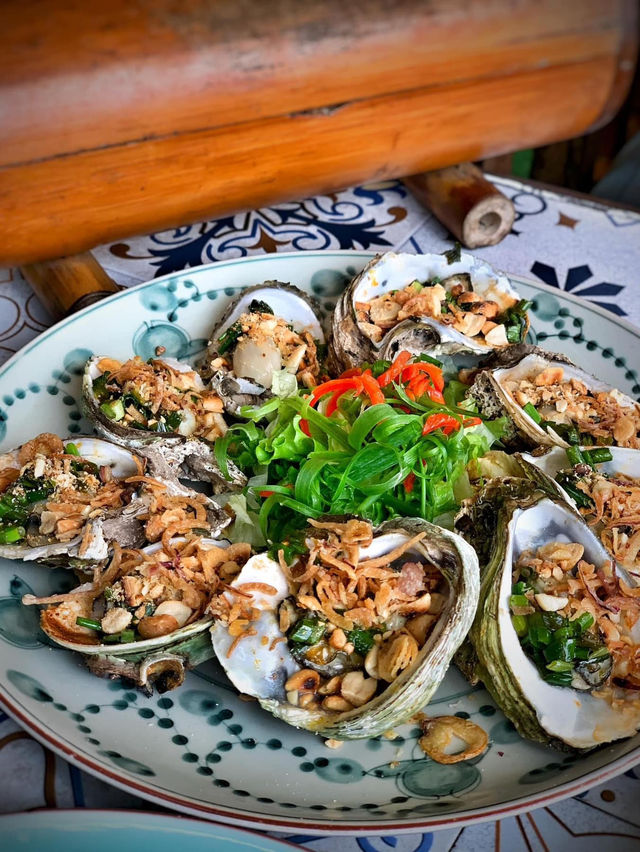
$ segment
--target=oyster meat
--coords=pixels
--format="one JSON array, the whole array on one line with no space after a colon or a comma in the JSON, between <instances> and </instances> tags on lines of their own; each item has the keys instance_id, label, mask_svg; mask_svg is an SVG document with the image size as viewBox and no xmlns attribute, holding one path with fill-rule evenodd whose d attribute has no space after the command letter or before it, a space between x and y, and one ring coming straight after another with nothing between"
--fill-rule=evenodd
<instances>
[{"instance_id":1,"label":"oyster meat","mask_svg":"<svg viewBox=\"0 0 640 852\"><path fill-rule=\"evenodd\" d=\"M141 550L123 550L117 544L110 563L96 573L94 579L65 594L44 597L24 596L24 605L42 604L41 625L48 637L58 645L81 654L91 671L102 676L125 677L149 692L154 684L162 691L179 686L187 669L212 656L208 630L213 620L207 612L209 600L221 584L232 581L249 557L251 549L247 543L232 544L200 537L170 538L164 536L162 541Z\"/></svg>"},{"instance_id":2,"label":"oyster meat","mask_svg":"<svg viewBox=\"0 0 640 852\"><path fill-rule=\"evenodd\" d=\"M390 520L374 531L369 522L353 519L346 521L315 520L305 539L305 553L288 568L263 553L251 558L227 590L210 604L217 619L211 630L215 654L236 687L244 694L255 696L265 709L288 723L331 738L348 739L376 736L408 719L428 701L445 674L453 654L463 640L475 613L478 590L477 555L459 536L417 519Z\"/></svg>"},{"instance_id":3,"label":"oyster meat","mask_svg":"<svg viewBox=\"0 0 640 852\"><path fill-rule=\"evenodd\" d=\"M485 546L480 546L481 584L478 611L469 635L472 648L459 658L462 669L472 681L481 680L522 736L563 749L585 750L632 735L640 728L640 601L627 573L612 561L590 528L570 506L524 479L493 480L461 512L457 524L475 544L482 539Z\"/></svg>"},{"instance_id":4,"label":"oyster meat","mask_svg":"<svg viewBox=\"0 0 640 852\"><path fill-rule=\"evenodd\" d=\"M126 481L141 472L142 463L133 453L113 443L96 438L74 437L65 441L50 433L43 433L18 448L0 456L0 557L53 562L61 559L90 562L106 558L106 537L118 537L126 546L141 543L140 527L134 520L141 510L135 503L135 486Z\"/></svg>"},{"instance_id":5,"label":"oyster meat","mask_svg":"<svg viewBox=\"0 0 640 852\"><path fill-rule=\"evenodd\" d=\"M580 444L612 445L636 449L640 449L640 405L628 396L577 367L562 356L522 346L515 362L493 367L484 367L476 377L468 393L478 402L481 411L489 416L506 415L512 424L507 440L512 445L523 447Z\"/></svg>"},{"instance_id":6,"label":"oyster meat","mask_svg":"<svg viewBox=\"0 0 640 852\"><path fill-rule=\"evenodd\" d=\"M476 356L523 341L528 329L528 303L521 299L506 277L493 271L487 264L464 252L454 259L450 253L417 255L389 252L373 259L344 291L336 307L332 327L330 353L332 364L337 372L381 359L392 360L400 350L407 350L415 355L428 351L432 354L470 353Z\"/></svg>"},{"instance_id":7,"label":"oyster meat","mask_svg":"<svg viewBox=\"0 0 640 852\"><path fill-rule=\"evenodd\" d=\"M211 386L223 400L226 410L235 415L241 406L259 404L271 395L274 384L285 373L295 377L300 386L313 387L317 384L320 371L320 354L317 347L326 343L319 308L307 295L294 286L274 281L267 281L262 284L246 289L233 301L215 328L204 359L200 367L203 375L211 380Z\"/></svg>"}]
</instances>

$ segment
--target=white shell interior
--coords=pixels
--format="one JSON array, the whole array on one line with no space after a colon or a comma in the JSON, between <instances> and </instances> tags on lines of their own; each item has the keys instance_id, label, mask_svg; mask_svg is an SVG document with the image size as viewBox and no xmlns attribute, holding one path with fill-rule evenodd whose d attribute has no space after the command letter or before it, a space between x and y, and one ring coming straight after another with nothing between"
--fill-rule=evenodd
<instances>
[{"instance_id":1,"label":"white shell interior","mask_svg":"<svg viewBox=\"0 0 640 852\"><path fill-rule=\"evenodd\" d=\"M135 462L133 454L123 447L98 438L84 437L82 438L69 438L65 443L71 442L75 444L82 457L99 466L109 465L115 478L124 478L136 475L138 471L138 467Z\"/></svg>"},{"instance_id":2,"label":"white shell interior","mask_svg":"<svg viewBox=\"0 0 640 852\"><path fill-rule=\"evenodd\" d=\"M242 693L261 698L284 698L284 685L289 676L300 667L290 653L286 641L279 641L274 645L272 641L285 638L280 630L276 613L279 605L289 593L288 582L280 566L264 552L250 558L232 583L232 588L248 583L264 583L276 589L276 593L270 596L256 591L252 593L252 605L264 612L252 625L257 635L245 637L231 650L234 639L229 635L226 624L218 622L211 628L212 643L216 656L234 685ZM235 600L232 595L227 594L229 601Z\"/></svg>"},{"instance_id":3,"label":"white shell interior","mask_svg":"<svg viewBox=\"0 0 640 852\"><path fill-rule=\"evenodd\" d=\"M589 390L600 392L615 391L615 396L620 405L631 408L637 404L626 395L607 384L574 366L563 362L546 359L536 354L531 354L522 359L518 364L512 367L495 370L493 374L505 399L512 405L518 408L519 414L530 426L532 434L537 434L548 439L548 434L521 408L512 395L505 387L504 382L508 380L513 381L519 381L537 374L546 367L553 366L561 367L564 371L563 380L575 378L583 382ZM556 442L561 446L567 446L566 442L558 437Z\"/></svg>"},{"instance_id":4,"label":"white shell interior","mask_svg":"<svg viewBox=\"0 0 640 852\"><path fill-rule=\"evenodd\" d=\"M250 304L254 300L264 301L272 309L275 316L283 319L292 325L297 332L308 331L316 341L325 342L325 336L319 320L311 306L307 301L289 290L265 286L264 288L254 289L241 296L230 315L215 331L216 338L220 337L228 327L232 325L242 314L247 312Z\"/></svg>"},{"instance_id":5,"label":"white shell interior","mask_svg":"<svg viewBox=\"0 0 640 852\"><path fill-rule=\"evenodd\" d=\"M608 448L613 457L611 461L599 463L595 465L597 471L607 475L623 475L634 478L640 479L640 451L632 449L612 446ZM523 458L540 469L550 477L555 478L556 474L572 467L567 458L565 447L553 447L543 455L535 456L528 453L522 453ZM591 449L589 446L581 449Z\"/></svg>"},{"instance_id":6,"label":"white shell interior","mask_svg":"<svg viewBox=\"0 0 640 852\"><path fill-rule=\"evenodd\" d=\"M553 686L543 681L536 667L524 652L512 624L509 603L512 586L512 572L506 569L502 574L498 615L500 639L511 675L535 710L540 724L550 736L559 738L575 748L590 748L600 744L633 735L640 726L640 694L632 694L624 707L615 709L603 699L570 688ZM598 566L609 560L609 556L595 536L566 509L548 500L543 500L528 509L515 511L509 526L506 559L508 565L515 564L523 550L533 550L550 541L577 542L585 547L584 559ZM640 642L640 621L634 629L636 641ZM619 570L626 582L630 582L628 574Z\"/></svg>"},{"instance_id":7,"label":"white shell interior","mask_svg":"<svg viewBox=\"0 0 640 852\"><path fill-rule=\"evenodd\" d=\"M474 291L484 298L494 300L504 309L509 305L503 303L504 295L517 299L519 295L509 282L508 278L492 269L489 265L468 253L461 253L460 261L449 264L443 254L414 254L387 252L362 276L353 291L353 302L366 302L393 290L402 289L416 280L423 282L436 277L444 279L457 274L469 273ZM469 341L464 335L460 335L461 340Z\"/></svg>"}]
</instances>

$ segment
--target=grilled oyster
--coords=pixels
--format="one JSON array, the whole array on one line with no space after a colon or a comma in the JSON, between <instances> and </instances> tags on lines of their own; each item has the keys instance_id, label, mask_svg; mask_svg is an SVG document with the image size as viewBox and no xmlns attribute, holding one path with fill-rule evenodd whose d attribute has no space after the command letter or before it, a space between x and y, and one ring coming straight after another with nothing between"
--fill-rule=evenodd
<instances>
[{"instance_id":1,"label":"grilled oyster","mask_svg":"<svg viewBox=\"0 0 640 852\"><path fill-rule=\"evenodd\" d=\"M138 357L122 362L113 358L94 356L86 364L83 379L83 400L87 415L106 436L132 448L143 446L157 438L159 434L172 434L214 441L226 432L222 401L215 392L208 390L198 372L189 364L169 358L158 358L145 362Z\"/></svg>"},{"instance_id":2,"label":"grilled oyster","mask_svg":"<svg viewBox=\"0 0 640 852\"><path fill-rule=\"evenodd\" d=\"M250 554L251 546L197 537L165 540L140 550L122 550L117 546L111 561L94 579L65 594L36 598L32 594L22 598L25 605L39 604L47 607L41 612L41 628L58 645L81 654L90 670L99 676L123 677L150 693L154 685L161 692L180 686L186 669L195 666L213 655L208 630L212 621L206 610L210 598L220 583L232 580Z\"/></svg>"},{"instance_id":3,"label":"grilled oyster","mask_svg":"<svg viewBox=\"0 0 640 852\"><path fill-rule=\"evenodd\" d=\"M570 460L565 449L560 447L554 447L541 454L521 454L521 462L527 465L533 465L555 482L565 498L582 516L592 528L610 555L637 580L640 575L640 451L616 447L596 447L572 448L569 452L571 456Z\"/></svg>"},{"instance_id":4,"label":"grilled oyster","mask_svg":"<svg viewBox=\"0 0 640 852\"><path fill-rule=\"evenodd\" d=\"M475 655L467 653L460 658L464 672L472 681L481 680L522 736L564 749L583 750L633 735L640 726L640 670L636 670L640 638L640 602L625 570L613 566L599 540L571 507L522 478L490 481L483 491L460 513L457 525L479 549L481 569L480 602L469 636Z\"/></svg>"},{"instance_id":5,"label":"grilled oyster","mask_svg":"<svg viewBox=\"0 0 640 852\"><path fill-rule=\"evenodd\" d=\"M482 412L490 416L507 415L511 423L511 429L505 440L513 446L527 447L539 445L601 444L640 449L640 405L625 394L585 372L560 355L525 346L512 353L508 352L497 366L486 365L475 378L469 393L477 402Z\"/></svg>"},{"instance_id":6,"label":"grilled oyster","mask_svg":"<svg viewBox=\"0 0 640 852\"><path fill-rule=\"evenodd\" d=\"M140 472L142 464L129 450L107 441L88 437L75 437L65 442L52 433L44 433L0 457L0 556L11 559L37 560L49 563L74 560L89 563L105 558L107 554L107 539L118 538L125 546L143 543L140 525L134 520L141 510L133 501L135 487L124 481Z\"/></svg>"},{"instance_id":7,"label":"grilled oyster","mask_svg":"<svg viewBox=\"0 0 640 852\"><path fill-rule=\"evenodd\" d=\"M485 355L493 349L524 341L529 325L526 302L522 301L505 276L494 272L488 265L465 253L453 260L449 253L416 255L388 252L373 259L344 291L335 309L332 327L330 350L332 365L338 372L358 366L364 361L371 362L381 358L391 360L401 348L417 355L428 350L432 354L470 353L476 356Z\"/></svg>"},{"instance_id":8,"label":"grilled oyster","mask_svg":"<svg viewBox=\"0 0 640 852\"><path fill-rule=\"evenodd\" d=\"M148 364L136 358L123 362L96 356L88 360L83 377L83 405L86 414L101 435L137 452L146 458L151 474L167 480L184 479L211 483L214 493L242 488L247 480L238 468L229 463L229 478L225 477L219 468L210 442L225 433L227 427L221 412L223 407L221 399L214 392L207 390L201 377L191 366L169 359L154 359Z\"/></svg>"},{"instance_id":9,"label":"grilled oyster","mask_svg":"<svg viewBox=\"0 0 640 852\"><path fill-rule=\"evenodd\" d=\"M368 522L353 519L346 522L315 521L305 540L306 553L292 567L290 579L279 564L263 553L249 560L231 586L252 596L244 607L232 606L239 599L225 591L211 606L218 619L211 630L214 650L234 685L243 693L256 696L263 707L288 723L332 738L347 739L373 737L406 720L431 698L472 621L478 594L477 559L472 549L458 536L419 519L401 519L387 522L374 532ZM330 588L341 590L337 597L326 591Z\"/></svg>"},{"instance_id":10,"label":"grilled oyster","mask_svg":"<svg viewBox=\"0 0 640 852\"><path fill-rule=\"evenodd\" d=\"M312 387L317 384L320 369L318 347L326 342L318 307L307 295L294 286L274 281L267 281L262 284L246 289L233 301L213 331L201 368L202 374L211 380L211 386L221 397L228 412L236 414L241 406L259 404L271 395L275 378L283 373L294 375L301 386Z\"/></svg>"}]
</instances>

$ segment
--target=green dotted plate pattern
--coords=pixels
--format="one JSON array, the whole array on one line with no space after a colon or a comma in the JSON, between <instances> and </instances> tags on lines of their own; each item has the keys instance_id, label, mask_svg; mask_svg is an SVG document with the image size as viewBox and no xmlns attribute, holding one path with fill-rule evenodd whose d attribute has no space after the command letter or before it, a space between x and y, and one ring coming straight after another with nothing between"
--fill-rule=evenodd
<instances>
[{"instance_id":1,"label":"green dotted plate pattern","mask_svg":"<svg viewBox=\"0 0 640 852\"><path fill-rule=\"evenodd\" d=\"M489 732L490 746L485 756L445 767L425 758L418 745L419 729L409 724L398 728L394 739L379 737L330 749L311 733L298 731L270 717L251 702L241 702L214 661L189 674L182 688L163 696L146 697L119 684L91 676L77 657L47 643L38 626L37 612L20 606L23 593L43 594L69 588L71 580L65 571L3 560L0 569L0 699L8 711L40 739L83 768L167 807L243 825L303 829L308 832L395 833L448 822L495 818L577 793L635 764L640 758L640 736L578 758L523 741L482 689L471 689L453 667L429 707L431 715L454 714L475 720ZM315 295L328 313L346 282L372 257L367 252L305 252L224 262L179 273L121 293L66 320L44 333L8 362L0 373L0 441L8 449L44 430L73 435L91 430L80 413L80 377L84 362L93 352L123 359L135 354L148 359L161 344L170 356L186 359L198 356L214 323L230 297L246 287L270 278L293 283ZM531 339L548 349L565 352L583 367L634 396L640 395L640 386L634 365L640 332L597 307L542 285L515 279L522 296L534 300Z\"/></svg>"}]
</instances>

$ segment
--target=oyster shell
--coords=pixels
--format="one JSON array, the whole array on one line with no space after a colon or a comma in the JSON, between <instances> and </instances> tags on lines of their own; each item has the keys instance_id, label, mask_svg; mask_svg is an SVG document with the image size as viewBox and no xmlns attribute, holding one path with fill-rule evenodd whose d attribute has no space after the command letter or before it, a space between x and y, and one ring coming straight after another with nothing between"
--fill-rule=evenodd
<instances>
[{"instance_id":1,"label":"oyster shell","mask_svg":"<svg viewBox=\"0 0 640 852\"><path fill-rule=\"evenodd\" d=\"M590 436L592 443L640 448L640 405L628 396L577 367L562 355L544 352L534 347L523 346L513 353L507 351L501 361L486 364L476 376L468 392L477 402L481 412L491 417L508 416L510 428L503 441L516 448L557 445L565 447L585 441L585 436ZM541 422L537 422L523 407L528 403L534 406Z\"/></svg>"},{"instance_id":2,"label":"oyster shell","mask_svg":"<svg viewBox=\"0 0 640 852\"><path fill-rule=\"evenodd\" d=\"M192 592L185 589L183 578L172 573L173 562L181 560L179 554L168 561L162 542L143 548L138 558L135 551L127 551L132 566L121 571L118 554L94 582L83 584L67 594L41 598L28 595L23 598L24 605L40 604L48 607L41 612L41 627L48 637L58 645L80 654L91 671L100 676L126 678L150 694L154 685L160 692L181 685L186 670L213 656L208 630L213 621L205 608L209 600L203 590L197 605ZM228 571L229 560L242 560L241 551L251 552L248 545L230 545L228 541L200 538L195 540L201 552L224 551L224 558L213 558L211 571ZM117 640L106 643L97 630L77 624L76 618L89 619L102 626L103 634ZM189 546L188 539L171 539L171 547ZM135 641L119 641L128 630L139 636ZM174 629L167 630L158 620L173 618ZM155 563L147 558L158 553L163 561ZM153 583L162 583L164 589L157 595ZM211 582L208 568L203 575ZM165 569L164 574L158 571L157 565ZM164 630L160 636L150 634Z\"/></svg>"},{"instance_id":3,"label":"oyster shell","mask_svg":"<svg viewBox=\"0 0 640 852\"><path fill-rule=\"evenodd\" d=\"M146 363L137 357L124 362L101 356L92 356L85 365L82 393L85 412L101 434L131 448L139 448L157 440L160 435L172 435L213 441L225 433L227 427L222 415L223 405L216 393L207 389L200 375L190 364L170 358L155 358Z\"/></svg>"},{"instance_id":4,"label":"oyster shell","mask_svg":"<svg viewBox=\"0 0 640 852\"><path fill-rule=\"evenodd\" d=\"M479 549L481 570L480 598L477 613L469 634L470 644L457 661L472 683L480 679L522 736L567 750L588 750L604 743L631 736L640 728L640 694L637 689L620 686L616 673L617 663L600 656L601 663L576 662L564 667L569 685L560 686L548 681L523 647L512 618L513 583L524 575L514 571L515 564L529 551L535 556L546 546L545 558L551 559L559 544L578 549L578 555L560 571L560 583L565 576L580 577L585 563L595 566L596 573L611 564L608 555L595 535L570 506L524 479L493 480L460 513L456 524ZM580 611L572 602L577 592L565 593L564 599L553 593L554 575L549 573L548 586L535 596L540 611L559 616L568 612L576 616ZM602 606L583 589L586 602L599 617L608 612L606 598ZM629 582L628 574L618 567L608 582L619 589L619 581ZM630 642L640 643L640 620L630 630ZM600 639L594 631L595 643L607 641Z\"/></svg>"},{"instance_id":5,"label":"oyster shell","mask_svg":"<svg viewBox=\"0 0 640 852\"><path fill-rule=\"evenodd\" d=\"M640 451L617 447L597 448L608 451L612 459L600 462L572 465L567 457L566 450L561 447L552 447L542 453L534 454L527 453L517 454L527 473L531 476L531 466L549 478L567 502L576 509L592 528L610 555L638 581L640 577L640 523L638 519L640 504ZM583 447L580 452L587 453L594 448Z\"/></svg>"},{"instance_id":6,"label":"oyster shell","mask_svg":"<svg viewBox=\"0 0 640 852\"><path fill-rule=\"evenodd\" d=\"M72 488L79 483L83 495L92 495L97 499L103 491L112 488L112 483L122 481L139 473L141 465L132 452L111 442L93 437L74 437L63 441L54 435L44 434L21 446L0 456L0 469L3 475L5 503L18 501L17 515L8 507L2 527L3 531L12 526L22 526L25 534L13 543L0 544L0 557L40 561L52 564L76 562L86 566L107 556L107 540L118 538L124 546L136 546L144 542L140 524L135 520L141 509L133 499L133 489L126 485L113 508L105 505L90 518L83 517L84 504L72 509L68 501L50 512L47 508L66 489ZM65 446L73 445L78 456L71 461L70 470L65 473ZM65 523L65 532L59 526L59 520ZM75 510L78 523L72 524Z\"/></svg>"},{"instance_id":7,"label":"oyster shell","mask_svg":"<svg viewBox=\"0 0 640 852\"><path fill-rule=\"evenodd\" d=\"M450 264L446 255L434 254L417 255L389 252L375 258L354 279L339 299L333 318L330 347L331 366L338 372L381 358L391 360L399 350L405 349L416 355L426 351L433 355L463 353L482 356L501 346L508 346L504 322L508 311L514 309L521 299L506 277L493 271L487 264L464 252ZM517 342L523 340L529 327L525 310ZM466 301L464 310L457 305L456 298ZM489 321L495 331L482 330ZM397 290L403 303L391 297ZM456 314L450 310L454 299ZM421 285L434 281L433 285Z\"/></svg>"},{"instance_id":8,"label":"oyster shell","mask_svg":"<svg viewBox=\"0 0 640 852\"><path fill-rule=\"evenodd\" d=\"M151 475L175 483L180 479L210 483L215 494L242 488L246 483L246 476L230 461L228 465L229 477L224 476L216 460L211 444L207 440L175 433L131 427L106 415L101 407L103 405L94 393L94 380L108 373L104 364L110 360L96 356L88 360L83 377L83 406L86 414L100 435L136 452L147 460L147 472ZM193 375L200 394L205 385L198 373L192 367L167 359L163 363L169 364L178 372L188 372ZM100 361L104 369L99 368Z\"/></svg>"},{"instance_id":9,"label":"oyster shell","mask_svg":"<svg viewBox=\"0 0 640 852\"><path fill-rule=\"evenodd\" d=\"M262 284L248 288L232 301L219 323L215 326L204 358L200 366L203 375L210 379L212 387L223 400L227 411L235 415L242 405L258 405L270 396L274 375L285 371L296 376L298 383L311 388L318 382L319 362L316 344L326 343L319 306L297 287L276 281L266 281Z\"/></svg>"},{"instance_id":10,"label":"oyster shell","mask_svg":"<svg viewBox=\"0 0 640 852\"><path fill-rule=\"evenodd\" d=\"M359 551L363 559L372 560L411 545L402 559L416 567L431 566L443 584L439 612L431 618L430 632L423 634L421 646L413 639L416 657L402 669L402 643L413 644L408 631L399 624L383 636L379 645L371 645L363 662L369 677L347 665L323 672L330 679L346 672L342 684L342 701L332 702L338 695L329 693L322 705L293 706L289 692L293 681L308 676L320 682L319 667L309 669L310 650L302 664L298 650L290 648L283 630L279 605L289 606L289 583L279 564L262 553L247 562L232 586L263 590L253 593L251 605L260 611L259 617L250 623L252 630L239 639L230 635L229 626L221 619L211 629L213 648L234 685L243 693L255 696L266 710L290 724L331 738L350 739L375 736L405 721L428 701L444 676L453 655L465 636L475 612L478 590L477 557L471 548L457 535L418 519L400 519L387 522L377 529L371 542ZM353 641L341 648L344 659L358 654L357 639L350 633ZM299 622L295 622L292 636L296 637ZM331 690L331 679L322 687ZM352 708L341 713L340 705ZM344 689L350 676L349 693ZM374 694L378 683L383 689ZM344 694L350 697L345 706ZM422 533L422 540L413 540ZM325 708L335 704L335 710Z\"/></svg>"}]
</instances>

